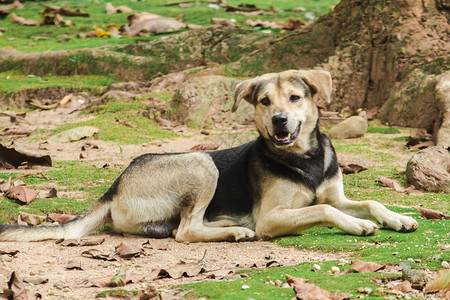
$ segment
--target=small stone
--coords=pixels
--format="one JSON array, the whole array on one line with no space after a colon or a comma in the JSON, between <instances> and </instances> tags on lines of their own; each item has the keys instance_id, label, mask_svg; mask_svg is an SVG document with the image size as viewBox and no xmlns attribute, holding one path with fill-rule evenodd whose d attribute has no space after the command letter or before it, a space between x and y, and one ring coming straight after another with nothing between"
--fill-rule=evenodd
<instances>
[{"instance_id":1,"label":"small stone","mask_svg":"<svg viewBox=\"0 0 450 300\"><path fill-rule=\"evenodd\" d=\"M59 281L58 281L54 283L54 287L61 290L64 288L64 283L63 283Z\"/></svg>"},{"instance_id":2,"label":"small stone","mask_svg":"<svg viewBox=\"0 0 450 300\"><path fill-rule=\"evenodd\" d=\"M441 264L442 268L446 269L450 269L450 265L447 261L443 261Z\"/></svg>"},{"instance_id":3,"label":"small stone","mask_svg":"<svg viewBox=\"0 0 450 300\"><path fill-rule=\"evenodd\" d=\"M247 285L242 285L241 289L242 288L244 290L248 289L251 287Z\"/></svg>"},{"instance_id":4,"label":"small stone","mask_svg":"<svg viewBox=\"0 0 450 300\"><path fill-rule=\"evenodd\" d=\"M321 269L320 265L316 264L314 264L313 267L313 271L320 271Z\"/></svg>"},{"instance_id":5,"label":"small stone","mask_svg":"<svg viewBox=\"0 0 450 300\"><path fill-rule=\"evenodd\" d=\"M275 280L275 285L279 287L281 287L283 284L284 283L280 280Z\"/></svg>"},{"instance_id":6,"label":"small stone","mask_svg":"<svg viewBox=\"0 0 450 300\"><path fill-rule=\"evenodd\" d=\"M340 271L339 267L334 266L331 268L331 272L334 274L336 274L340 272Z\"/></svg>"},{"instance_id":7,"label":"small stone","mask_svg":"<svg viewBox=\"0 0 450 300\"><path fill-rule=\"evenodd\" d=\"M349 262L347 260L343 259L339 259L338 262L338 266L344 266L348 264Z\"/></svg>"},{"instance_id":8,"label":"small stone","mask_svg":"<svg viewBox=\"0 0 450 300\"><path fill-rule=\"evenodd\" d=\"M398 255L400 253L398 252L393 252L392 255Z\"/></svg>"}]
</instances>

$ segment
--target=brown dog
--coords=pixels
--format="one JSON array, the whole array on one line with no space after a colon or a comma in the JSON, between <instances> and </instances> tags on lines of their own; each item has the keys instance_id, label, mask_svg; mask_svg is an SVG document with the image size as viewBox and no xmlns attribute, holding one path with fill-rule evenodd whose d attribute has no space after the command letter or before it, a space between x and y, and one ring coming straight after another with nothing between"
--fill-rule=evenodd
<instances>
[{"instance_id":1,"label":"brown dog","mask_svg":"<svg viewBox=\"0 0 450 300\"><path fill-rule=\"evenodd\" d=\"M87 211L66 225L30 228L13 225L0 225L0 241L32 241L48 239L77 238L93 232L106 223L110 223L114 231L157 237L167 237L173 234L178 241L208 241L239 240L293 235L314 226L335 226L348 233L356 235L372 235L379 229L373 221L393 230L407 232L416 230L419 226L413 218L394 213L375 201L351 201L346 198L343 191L342 175L338 167L335 151L328 137L319 131L316 101L320 99L330 102L331 78L329 72L313 70L306 71L290 70L285 72L268 74L242 82L237 86L233 111L237 109L240 102L245 99L255 107L254 119L260 136L256 140L238 147L209 153L147 154L135 159L113 184L109 190Z\"/></svg>"}]
</instances>

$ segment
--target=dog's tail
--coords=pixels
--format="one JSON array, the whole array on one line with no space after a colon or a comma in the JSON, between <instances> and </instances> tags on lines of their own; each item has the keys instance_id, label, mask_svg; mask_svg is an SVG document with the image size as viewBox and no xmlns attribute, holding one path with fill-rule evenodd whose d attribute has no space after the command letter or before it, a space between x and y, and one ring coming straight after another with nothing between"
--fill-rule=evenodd
<instances>
[{"instance_id":1,"label":"dog's tail","mask_svg":"<svg viewBox=\"0 0 450 300\"><path fill-rule=\"evenodd\" d=\"M53 239L73 239L88 235L102 227L108 219L110 212L111 202L106 200L102 197L86 211L69 222L61 226L44 226L30 227L18 225L0 225L0 241L37 241Z\"/></svg>"}]
</instances>

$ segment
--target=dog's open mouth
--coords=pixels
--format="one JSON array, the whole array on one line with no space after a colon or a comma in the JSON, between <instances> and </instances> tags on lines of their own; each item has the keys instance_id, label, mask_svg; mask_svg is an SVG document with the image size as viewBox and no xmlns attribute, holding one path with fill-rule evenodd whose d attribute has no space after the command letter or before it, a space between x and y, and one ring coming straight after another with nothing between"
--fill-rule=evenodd
<instances>
[{"instance_id":1,"label":"dog's open mouth","mask_svg":"<svg viewBox=\"0 0 450 300\"><path fill-rule=\"evenodd\" d=\"M269 134L271 140L274 144L279 146L288 145L292 144L296 139L299 133L300 129L300 122L296 129L292 133L290 132L282 131L278 132L272 136L272 135Z\"/></svg>"}]
</instances>

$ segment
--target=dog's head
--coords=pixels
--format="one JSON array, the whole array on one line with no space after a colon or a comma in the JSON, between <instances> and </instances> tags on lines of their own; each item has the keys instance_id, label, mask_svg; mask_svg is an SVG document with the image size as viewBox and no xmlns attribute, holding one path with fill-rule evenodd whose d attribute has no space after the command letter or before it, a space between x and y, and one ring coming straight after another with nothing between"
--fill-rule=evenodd
<instances>
[{"instance_id":1,"label":"dog's head","mask_svg":"<svg viewBox=\"0 0 450 300\"><path fill-rule=\"evenodd\" d=\"M273 73L267 74L241 82L237 87L235 93L235 100L232 111L236 111L238 106L242 99L246 100L255 107L254 119L258 130L265 139L269 140L277 147L288 147L297 144L302 137L308 135L316 126L318 119L318 111L316 102L319 98L329 103L331 92L331 77L329 73L325 71L315 70L289 70L279 73Z\"/></svg>"}]
</instances>

